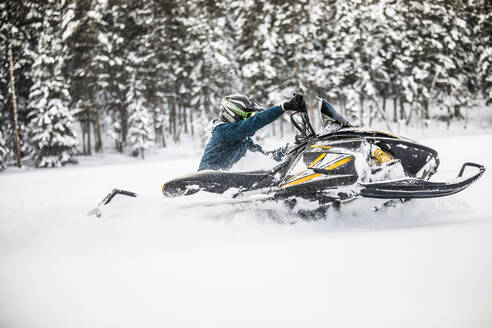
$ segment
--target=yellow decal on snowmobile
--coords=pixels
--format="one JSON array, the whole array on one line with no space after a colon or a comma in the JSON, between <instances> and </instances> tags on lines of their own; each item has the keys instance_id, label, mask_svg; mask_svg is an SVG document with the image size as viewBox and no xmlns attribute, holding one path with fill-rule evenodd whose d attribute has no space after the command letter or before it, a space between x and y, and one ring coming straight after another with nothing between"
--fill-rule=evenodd
<instances>
[{"instance_id":1,"label":"yellow decal on snowmobile","mask_svg":"<svg viewBox=\"0 0 492 328\"><path fill-rule=\"evenodd\" d=\"M282 188L299 184L308 181L321 176L324 174L319 173L315 173L310 175L309 175L283 185L280 187ZM330 170L337 168L354 159L354 157L353 156L349 156L342 159L323 169Z\"/></svg>"},{"instance_id":2,"label":"yellow decal on snowmobile","mask_svg":"<svg viewBox=\"0 0 492 328\"><path fill-rule=\"evenodd\" d=\"M286 182L287 182L291 181L295 179L304 173L306 171L302 171L298 173L286 180Z\"/></svg>"},{"instance_id":3,"label":"yellow decal on snowmobile","mask_svg":"<svg viewBox=\"0 0 492 328\"><path fill-rule=\"evenodd\" d=\"M314 173L316 174L309 175L307 176L294 181L283 185L281 188L289 186L291 186L302 183L303 182L311 180L317 177L322 176L322 174L320 173Z\"/></svg>"},{"instance_id":4,"label":"yellow decal on snowmobile","mask_svg":"<svg viewBox=\"0 0 492 328\"><path fill-rule=\"evenodd\" d=\"M332 148L332 146L328 146L316 145L311 145L310 148L317 148L328 149Z\"/></svg>"},{"instance_id":5,"label":"yellow decal on snowmobile","mask_svg":"<svg viewBox=\"0 0 492 328\"><path fill-rule=\"evenodd\" d=\"M323 159L326 155L326 153L324 153L322 154L307 167L310 168L314 166L317 163ZM296 179L296 178L304 173L304 172L300 171L302 172L300 172L286 180L286 182L289 182Z\"/></svg>"},{"instance_id":6,"label":"yellow decal on snowmobile","mask_svg":"<svg viewBox=\"0 0 492 328\"><path fill-rule=\"evenodd\" d=\"M165 185L164 183L162 186L162 193L164 193Z\"/></svg>"},{"instance_id":7,"label":"yellow decal on snowmobile","mask_svg":"<svg viewBox=\"0 0 492 328\"><path fill-rule=\"evenodd\" d=\"M372 130L375 131L375 132L390 136L395 138L400 139L400 137L392 133L385 131L376 129Z\"/></svg>"},{"instance_id":8,"label":"yellow decal on snowmobile","mask_svg":"<svg viewBox=\"0 0 492 328\"><path fill-rule=\"evenodd\" d=\"M349 162L355 158L353 156L349 156L342 159L327 167L326 169L331 170L332 170L339 167L340 166L344 165L345 163Z\"/></svg>"},{"instance_id":9,"label":"yellow decal on snowmobile","mask_svg":"<svg viewBox=\"0 0 492 328\"><path fill-rule=\"evenodd\" d=\"M326 156L326 153L324 153L322 154L307 167L310 168L312 167L320 161Z\"/></svg>"}]
</instances>

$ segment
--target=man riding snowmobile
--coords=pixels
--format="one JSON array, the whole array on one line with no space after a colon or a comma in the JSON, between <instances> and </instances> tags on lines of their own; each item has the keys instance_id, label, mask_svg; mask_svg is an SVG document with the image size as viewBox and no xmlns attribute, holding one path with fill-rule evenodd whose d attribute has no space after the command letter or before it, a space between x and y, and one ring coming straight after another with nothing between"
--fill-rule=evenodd
<instances>
[{"instance_id":1,"label":"man riding snowmobile","mask_svg":"<svg viewBox=\"0 0 492 328\"><path fill-rule=\"evenodd\" d=\"M192 195L201 191L220 195L233 187L234 193L220 198L218 202L195 203L196 206L208 206L218 204L244 204L269 201L284 202L292 211L296 206L298 198L319 204L313 213L324 216L326 208L361 198L400 200L441 197L458 193L479 179L486 170L482 165L469 162L463 164L456 178L448 181L440 182L430 181L431 176L437 171L439 164L438 153L433 149L412 140L379 130L355 128L324 99L318 98L319 113L323 129L317 133L311 125L303 95L297 95L281 105L264 110L247 97L238 95L225 97L221 104L221 119L212 123L213 133L201 161L199 171L181 176L165 182L162 187L162 194L167 198ZM295 144L290 148L280 164L270 169L245 172L224 172L241 158L247 150L264 152L250 138L256 131L277 119L286 111L291 111L290 119L297 132ZM101 209L117 195L137 197L137 193L114 188L89 214L102 215ZM476 168L475 174L465 174L468 168Z\"/></svg>"},{"instance_id":2,"label":"man riding snowmobile","mask_svg":"<svg viewBox=\"0 0 492 328\"><path fill-rule=\"evenodd\" d=\"M293 98L283 104L271 107L266 109L255 102L249 97L244 95L230 95L223 98L220 105L220 118L212 121L208 127L212 131L212 135L205 149L201 159L198 171L207 170L228 170L245 155L246 151L260 152L266 155L272 155L273 159L277 161L281 161L285 154L285 148L281 148L270 152L264 152L261 146L255 143L251 138L258 130L272 122L281 116L285 111L301 112L306 111L306 104L303 95L295 94Z\"/></svg>"}]
</instances>

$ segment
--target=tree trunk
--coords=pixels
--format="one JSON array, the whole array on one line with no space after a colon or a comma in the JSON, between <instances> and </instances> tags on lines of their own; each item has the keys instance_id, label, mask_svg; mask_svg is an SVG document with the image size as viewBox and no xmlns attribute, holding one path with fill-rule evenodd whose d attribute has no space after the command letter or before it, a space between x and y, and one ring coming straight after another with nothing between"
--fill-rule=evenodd
<instances>
[{"instance_id":1,"label":"tree trunk","mask_svg":"<svg viewBox=\"0 0 492 328\"><path fill-rule=\"evenodd\" d=\"M126 141L128 130L128 115L127 108L123 108L121 109L120 109L121 129L121 148L120 152L122 152L123 148L123 147L126 143Z\"/></svg>"},{"instance_id":2,"label":"tree trunk","mask_svg":"<svg viewBox=\"0 0 492 328\"><path fill-rule=\"evenodd\" d=\"M86 124L87 138L87 143L88 155L92 155L91 144L91 139L90 124L90 120L87 120Z\"/></svg>"},{"instance_id":3,"label":"tree trunk","mask_svg":"<svg viewBox=\"0 0 492 328\"><path fill-rule=\"evenodd\" d=\"M173 134L173 115L171 99L169 96L167 102L169 113L169 126L168 131L169 129L169 135L172 136Z\"/></svg>"},{"instance_id":4,"label":"tree trunk","mask_svg":"<svg viewBox=\"0 0 492 328\"><path fill-rule=\"evenodd\" d=\"M82 134L82 152L85 156L87 153L85 139L86 139L85 136L86 135L84 126L84 122L82 121L80 121L81 128Z\"/></svg>"},{"instance_id":5,"label":"tree trunk","mask_svg":"<svg viewBox=\"0 0 492 328\"><path fill-rule=\"evenodd\" d=\"M167 145L167 132L165 128L165 125L164 118L161 123L161 129L160 127L161 133L162 143L162 147L166 147ZM164 111L164 105L162 102L162 98L160 101L160 109L163 113Z\"/></svg>"},{"instance_id":6,"label":"tree trunk","mask_svg":"<svg viewBox=\"0 0 492 328\"><path fill-rule=\"evenodd\" d=\"M446 121L447 129L451 128L450 127L450 125L451 119L453 115L449 106L447 106L447 109L448 113Z\"/></svg>"},{"instance_id":7,"label":"tree trunk","mask_svg":"<svg viewBox=\"0 0 492 328\"><path fill-rule=\"evenodd\" d=\"M162 122L159 122L159 110L161 107L161 98L156 96L155 101L155 108L157 108L158 109L153 111L153 118L155 137L155 143L160 147L162 147L162 139L163 127Z\"/></svg>"},{"instance_id":8,"label":"tree trunk","mask_svg":"<svg viewBox=\"0 0 492 328\"><path fill-rule=\"evenodd\" d=\"M183 117L184 131L185 134L188 134L188 129L187 112L185 106L181 105L180 107L182 108Z\"/></svg>"},{"instance_id":9,"label":"tree trunk","mask_svg":"<svg viewBox=\"0 0 492 328\"><path fill-rule=\"evenodd\" d=\"M426 99L424 101L423 114L422 112L423 124L424 127L428 127L430 117L429 106L429 101L430 100Z\"/></svg>"},{"instance_id":10,"label":"tree trunk","mask_svg":"<svg viewBox=\"0 0 492 328\"><path fill-rule=\"evenodd\" d=\"M427 98L424 102L424 111L423 116L424 120L429 120L430 118L429 104L429 100Z\"/></svg>"},{"instance_id":11,"label":"tree trunk","mask_svg":"<svg viewBox=\"0 0 492 328\"><path fill-rule=\"evenodd\" d=\"M406 117L404 106L404 101L403 96L400 95L400 119L405 121Z\"/></svg>"},{"instance_id":12,"label":"tree trunk","mask_svg":"<svg viewBox=\"0 0 492 328\"><path fill-rule=\"evenodd\" d=\"M94 124L94 128L95 148L95 152L97 152L101 151L103 145L102 142L101 130L100 117L99 109L96 108L95 113Z\"/></svg>"},{"instance_id":13,"label":"tree trunk","mask_svg":"<svg viewBox=\"0 0 492 328\"><path fill-rule=\"evenodd\" d=\"M461 112L461 106L457 105L455 105L454 108L454 117L458 119L464 119L464 117L462 113Z\"/></svg>"},{"instance_id":14,"label":"tree trunk","mask_svg":"<svg viewBox=\"0 0 492 328\"><path fill-rule=\"evenodd\" d=\"M374 112L372 103L369 107L369 118L370 116L369 123L369 127L373 126L372 125L372 122L374 118L377 113L378 112Z\"/></svg>"},{"instance_id":15,"label":"tree trunk","mask_svg":"<svg viewBox=\"0 0 492 328\"><path fill-rule=\"evenodd\" d=\"M364 102L364 95L361 91L360 96L360 125L361 127L365 124L363 124Z\"/></svg>"},{"instance_id":16,"label":"tree trunk","mask_svg":"<svg viewBox=\"0 0 492 328\"><path fill-rule=\"evenodd\" d=\"M10 79L12 99L13 122L14 132L15 145L17 165L20 169L22 166L21 162L20 143L18 124L17 115L16 92L15 94L14 74L13 57L11 45L9 42L8 53L9 57Z\"/></svg>"},{"instance_id":17,"label":"tree trunk","mask_svg":"<svg viewBox=\"0 0 492 328\"><path fill-rule=\"evenodd\" d=\"M387 102L386 92L383 92L383 98L382 109L385 114L386 114L386 100Z\"/></svg>"},{"instance_id":18,"label":"tree trunk","mask_svg":"<svg viewBox=\"0 0 492 328\"><path fill-rule=\"evenodd\" d=\"M190 120L190 128L192 139L194 136L194 111L192 107L190 110L189 118Z\"/></svg>"},{"instance_id":19,"label":"tree trunk","mask_svg":"<svg viewBox=\"0 0 492 328\"><path fill-rule=\"evenodd\" d=\"M396 94L394 97L394 102L393 106L394 104L393 113L393 120L395 123L398 122L398 98Z\"/></svg>"},{"instance_id":20,"label":"tree trunk","mask_svg":"<svg viewBox=\"0 0 492 328\"><path fill-rule=\"evenodd\" d=\"M176 108L176 101L174 96L170 96L170 132L173 137L173 141L177 141L178 138L177 133L177 126L176 122L177 118Z\"/></svg>"},{"instance_id":21,"label":"tree trunk","mask_svg":"<svg viewBox=\"0 0 492 328\"><path fill-rule=\"evenodd\" d=\"M176 100L175 103L177 114L178 121L177 119L177 125L178 129L182 128L184 126L183 119L183 113L181 108L178 102Z\"/></svg>"}]
</instances>

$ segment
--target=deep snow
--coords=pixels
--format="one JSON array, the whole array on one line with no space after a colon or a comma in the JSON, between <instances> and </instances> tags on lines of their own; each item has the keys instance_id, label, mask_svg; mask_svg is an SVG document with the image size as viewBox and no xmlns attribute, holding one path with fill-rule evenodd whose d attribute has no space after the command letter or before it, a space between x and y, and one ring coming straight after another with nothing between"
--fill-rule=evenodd
<instances>
[{"instance_id":1,"label":"deep snow","mask_svg":"<svg viewBox=\"0 0 492 328\"><path fill-rule=\"evenodd\" d=\"M485 165L488 170L480 180L462 193L442 199L412 201L404 206L377 212L368 211L369 204L350 205L321 222L303 222L287 215L281 207L267 205L251 209L224 206L180 209L161 197L160 188L164 181L196 169L199 159L196 151L170 149L151 155L144 161L113 155L81 160L80 165L57 169L35 170L10 170L0 176L0 327L286 327L492 327L492 219L489 213L492 160L492 132L454 136L437 136L407 135L437 149L441 159L440 172L432 180L455 177L463 161L474 161ZM140 200L117 198L111 210L101 220L85 215L114 186L139 192ZM263 159L250 157L238 167L244 169L257 165L270 165ZM274 212L279 212L282 219L297 223L283 225L274 220Z\"/></svg>"}]
</instances>

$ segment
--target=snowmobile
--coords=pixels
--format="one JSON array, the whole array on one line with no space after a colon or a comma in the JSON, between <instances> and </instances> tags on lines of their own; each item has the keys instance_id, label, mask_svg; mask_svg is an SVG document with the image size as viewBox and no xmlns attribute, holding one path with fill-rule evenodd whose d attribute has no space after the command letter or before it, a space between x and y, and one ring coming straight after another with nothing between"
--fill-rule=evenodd
<instances>
[{"instance_id":1,"label":"snowmobile","mask_svg":"<svg viewBox=\"0 0 492 328\"><path fill-rule=\"evenodd\" d=\"M415 198L427 198L447 196L461 191L479 179L486 169L481 165L469 162L463 164L455 180L444 182L433 182L429 180L439 167L438 153L433 149L410 139L379 130L352 127L345 119L341 120L331 104L324 99L318 98L318 109L323 129L317 134L310 121L308 111L290 114L290 120L297 131L294 145L289 148L283 161L272 169L248 172L202 171L175 178L164 183L162 190L163 195L168 198L191 195L201 191L211 193L222 194L229 190L233 191L229 200L220 199L220 203L247 203L261 201L282 201L293 209L299 199L318 203L320 207L335 206L361 198L371 198L400 201L404 201ZM100 215L100 207L110 202L113 197L119 194L136 197L136 193L115 189L90 214ZM464 173L467 168L475 168L475 172L465 178Z\"/></svg>"},{"instance_id":2,"label":"snowmobile","mask_svg":"<svg viewBox=\"0 0 492 328\"><path fill-rule=\"evenodd\" d=\"M312 127L307 111L293 113L290 117L292 123L298 132L295 145L291 148L282 163L270 170L246 172L202 171L179 177L164 183L162 190L165 197L174 197L194 194L199 191L214 193L222 193L231 188L238 190L232 197L238 201L256 195L264 195L263 199L278 200L294 200L300 198L312 201L317 201L321 204L338 203L360 197L388 199L406 199L440 197L456 193L464 189L480 178L486 169L481 165L473 163L464 163L456 180L451 182L432 182L428 179L436 172L439 165L438 152L415 141L379 130L355 128L345 121L340 121L334 114L333 106L325 100L318 97L318 106L323 128L318 135ZM470 167L476 168L477 172L467 178L463 177L465 169Z\"/></svg>"}]
</instances>

